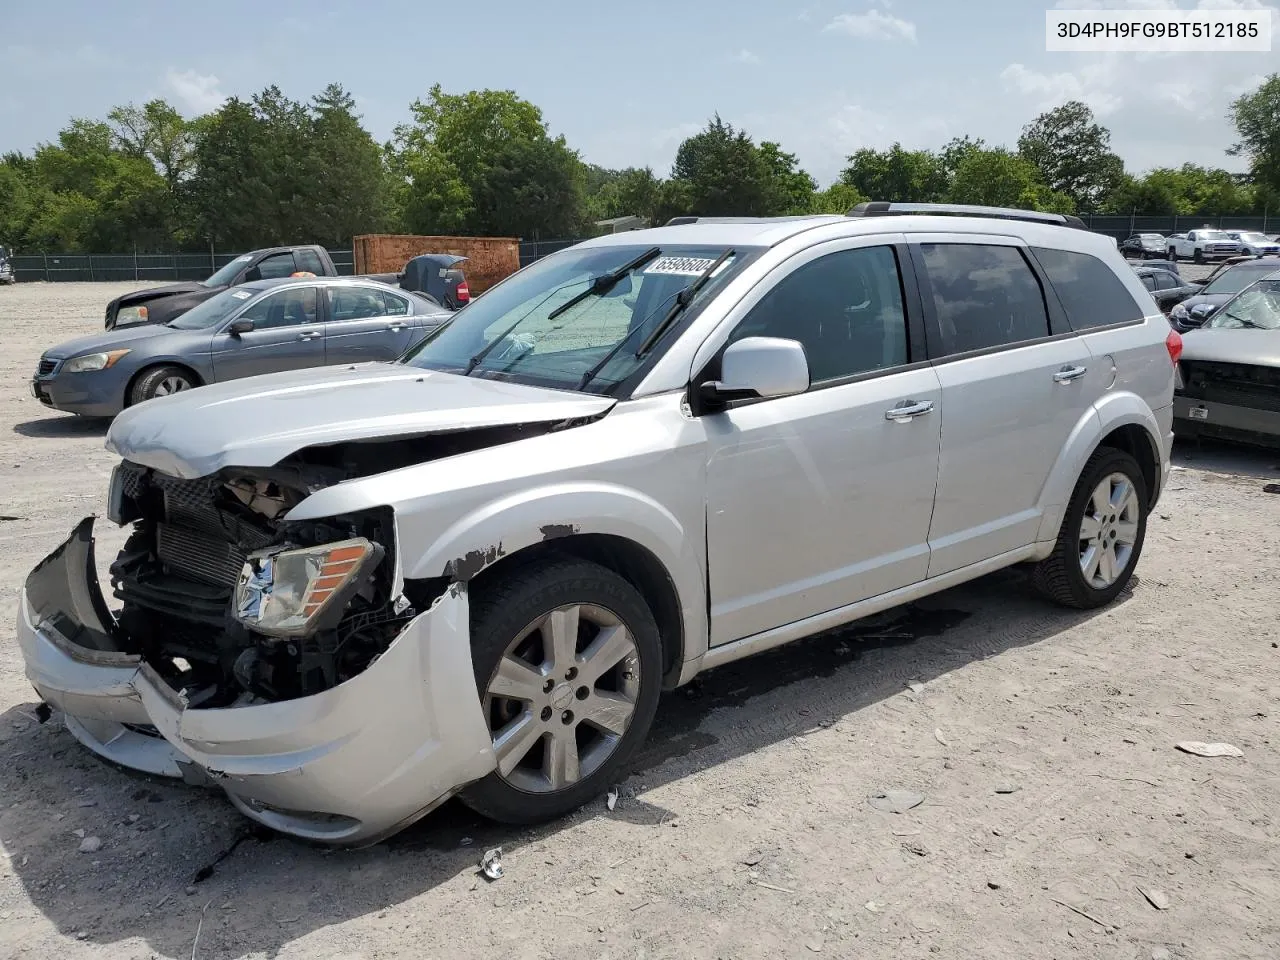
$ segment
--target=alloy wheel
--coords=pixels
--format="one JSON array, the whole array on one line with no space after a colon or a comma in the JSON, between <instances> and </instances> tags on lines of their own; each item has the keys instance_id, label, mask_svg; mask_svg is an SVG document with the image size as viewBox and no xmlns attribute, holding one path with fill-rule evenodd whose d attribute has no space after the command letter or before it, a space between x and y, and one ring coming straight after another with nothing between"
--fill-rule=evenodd
<instances>
[{"instance_id":1,"label":"alloy wheel","mask_svg":"<svg viewBox=\"0 0 1280 960\"><path fill-rule=\"evenodd\" d=\"M1131 481L1122 473L1116 472L1105 477L1095 489L1086 505L1079 532L1079 563L1085 580L1093 589L1103 590L1115 583L1122 575L1131 561L1138 534L1141 507L1137 493Z\"/></svg>"},{"instance_id":2,"label":"alloy wheel","mask_svg":"<svg viewBox=\"0 0 1280 960\"><path fill-rule=\"evenodd\" d=\"M511 786L534 794L563 790L592 774L615 752L633 717L640 690L639 652L627 624L610 611L597 605L575 604L554 608L521 631L505 650L488 683L483 704L493 740L500 778Z\"/></svg>"},{"instance_id":3,"label":"alloy wheel","mask_svg":"<svg viewBox=\"0 0 1280 960\"><path fill-rule=\"evenodd\" d=\"M165 377L156 387L154 393L156 397L169 395L174 393L183 391L190 388L190 383L185 379L177 375Z\"/></svg>"}]
</instances>

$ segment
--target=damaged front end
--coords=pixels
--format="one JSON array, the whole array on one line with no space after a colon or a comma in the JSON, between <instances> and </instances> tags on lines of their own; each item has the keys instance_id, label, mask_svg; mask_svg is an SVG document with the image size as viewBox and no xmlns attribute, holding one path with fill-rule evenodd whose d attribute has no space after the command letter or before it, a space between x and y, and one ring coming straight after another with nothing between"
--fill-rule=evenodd
<instances>
[{"instance_id":1,"label":"damaged front end","mask_svg":"<svg viewBox=\"0 0 1280 960\"><path fill-rule=\"evenodd\" d=\"M113 615L98 587L90 517L28 577L17 631L30 678L43 699L66 713L68 728L91 749L115 762L151 773L219 785L246 814L270 826L301 837L344 844L370 843L422 815L462 786L490 772L494 761L471 665L465 586L444 580L400 582L396 566L394 518L390 508L291 524L288 511L325 483L324 473L301 468L226 471L189 481L125 461L112 477L110 518L134 529L110 570L111 591L121 607Z\"/></svg>"}]
</instances>

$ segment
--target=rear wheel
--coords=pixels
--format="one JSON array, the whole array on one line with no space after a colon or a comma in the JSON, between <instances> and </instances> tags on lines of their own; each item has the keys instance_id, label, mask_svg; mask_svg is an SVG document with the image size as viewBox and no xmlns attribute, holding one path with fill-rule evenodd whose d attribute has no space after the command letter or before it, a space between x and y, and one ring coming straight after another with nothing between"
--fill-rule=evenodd
<instances>
[{"instance_id":1,"label":"rear wheel","mask_svg":"<svg viewBox=\"0 0 1280 960\"><path fill-rule=\"evenodd\" d=\"M1082 472L1069 503L1053 553L1034 568L1034 583L1045 596L1065 606L1081 609L1097 608L1112 601L1127 586L1142 551L1147 520L1148 495L1141 469L1132 455L1106 446L1095 453Z\"/></svg>"},{"instance_id":2,"label":"rear wheel","mask_svg":"<svg viewBox=\"0 0 1280 960\"><path fill-rule=\"evenodd\" d=\"M478 690L493 742L499 768L461 793L462 801L481 814L506 823L531 823L559 817L603 792L646 736L657 708L662 668L662 650L656 620L636 588L613 572L593 563L569 559L525 567L475 598L472 608L472 651Z\"/></svg>"},{"instance_id":3,"label":"rear wheel","mask_svg":"<svg viewBox=\"0 0 1280 960\"><path fill-rule=\"evenodd\" d=\"M1203 251L1199 248L1195 248L1193 256L1193 261L1198 264L1204 262Z\"/></svg>"},{"instance_id":4,"label":"rear wheel","mask_svg":"<svg viewBox=\"0 0 1280 960\"><path fill-rule=\"evenodd\" d=\"M1167 252L1167 258L1172 262L1177 262L1178 258L1176 248L1170 247Z\"/></svg>"},{"instance_id":5,"label":"rear wheel","mask_svg":"<svg viewBox=\"0 0 1280 960\"><path fill-rule=\"evenodd\" d=\"M165 365L146 370L136 379L130 392L129 403L133 405L157 397L185 391L198 385L189 371L177 366Z\"/></svg>"}]
</instances>

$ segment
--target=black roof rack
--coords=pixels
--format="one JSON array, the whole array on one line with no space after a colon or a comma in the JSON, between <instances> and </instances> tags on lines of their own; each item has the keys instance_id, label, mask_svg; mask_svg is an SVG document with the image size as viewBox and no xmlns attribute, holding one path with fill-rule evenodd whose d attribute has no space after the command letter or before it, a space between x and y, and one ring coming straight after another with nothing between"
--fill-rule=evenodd
<instances>
[{"instance_id":1,"label":"black roof rack","mask_svg":"<svg viewBox=\"0 0 1280 960\"><path fill-rule=\"evenodd\" d=\"M857 205L847 212L848 217L860 217L907 215L953 215L1015 220L1063 226L1087 230L1085 223L1077 216L990 206L934 203L904 203L881 201L869 201Z\"/></svg>"},{"instance_id":2,"label":"black roof rack","mask_svg":"<svg viewBox=\"0 0 1280 960\"><path fill-rule=\"evenodd\" d=\"M765 224L812 220L824 216L820 214L803 215L775 216L768 217L760 216L708 216L690 215L674 217L667 221L664 226L682 225L691 223L746 224Z\"/></svg>"},{"instance_id":3,"label":"black roof rack","mask_svg":"<svg viewBox=\"0 0 1280 960\"><path fill-rule=\"evenodd\" d=\"M697 222L699 218L696 216L678 216L672 218L666 222L665 226L682 225Z\"/></svg>"}]
</instances>

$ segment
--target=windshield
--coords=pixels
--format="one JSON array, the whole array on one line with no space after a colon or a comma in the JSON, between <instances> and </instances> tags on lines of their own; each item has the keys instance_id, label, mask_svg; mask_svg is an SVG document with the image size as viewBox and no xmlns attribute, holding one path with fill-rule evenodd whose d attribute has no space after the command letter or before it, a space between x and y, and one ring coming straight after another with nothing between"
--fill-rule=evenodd
<instances>
[{"instance_id":1,"label":"windshield","mask_svg":"<svg viewBox=\"0 0 1280 960\"><path fill-rule=\"evenodd\" d=\"M1206 328L1229 329L1238 329L1242 328L1276 330L1280 329L1280 278L1271 278L1260 281L1231 301L1205 324Z\"/></svg>"},{"instance_id":2,"label":"windshield","mask_svg":"<svg viewBox=\"0 0 1280 960\"><path fill-rule=\"evenodd\" d=\"M205 286L209 287L230 286L237 274L244 269L245 265L252 260L252 255L247 254L236 258L218 270L201 283Z\"/></svg>"},{"instance_id":3,"label":"windshield","mask_svg":"<svg viewBox=\"0 0 1280 960\"><path fill-rule=\"evenodd\" d=\"M1216 230L1201 230L1197 232L1198 238L1202 240L1216 241L1227 240L1231 239L1223 232Z\"/></svg>"},{"instance_id":4,"label":"windshield","mask_svg":"<svg viewBox=\"0 0 1280 960\"><path fill-rule=\"evenodd\" d=\"M1262 276L1275 272L1274 264L1261 267L1250 264L1242 264L1228 269L1202 288L1201 292L1207 294L1221 294L1228 295L1240 292Z\"/></svg>"},{"instance_id":5,"label":"windshield","mask_svg":"<svg viewBox=\"0 0 1280 960\"><path fill-rule=\"evenodd\" d=\"M177 329L189 330L208 329L218 325L243 304L261 291L256 288L238 287L220 293L201 303L169 322L168 326Z\"/></svg>"},{"instance_id":6,"label":"windshield","mask_svg":"<svg viewBox=\"0 0 1280 960\"><path fill-rule=\"evenodd\" d=\"M464 307L436 334L400 361L418 367L565 389L606 393L638 369L645 359L636 355L678 302L677 297L728 252L724 246L682 246L657 249L640 245L573 247L540 260ZM690 302L691 311L708 302L755 252L737 247ZM614 284L592 282L631 263L637 264ZM655 345L658 350L673 339L670 331Z\"/></svg>"},{"instance_id":7,"label":"windshield","mask_svg":"<svg viewBox=\"0 0 1280 960\"><path fill-rule=\"evenodd\" d=\"M1246 242L1255 243L1270 243L1269 239L1261 233L1253 232L1242 232L1234 235L1239 239Z\"/></svg>"}]
</instances>

